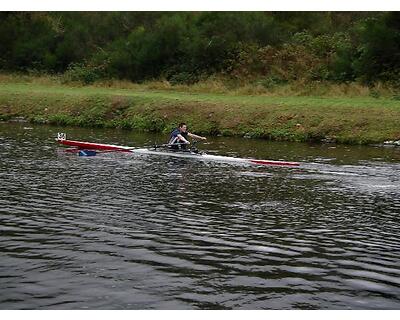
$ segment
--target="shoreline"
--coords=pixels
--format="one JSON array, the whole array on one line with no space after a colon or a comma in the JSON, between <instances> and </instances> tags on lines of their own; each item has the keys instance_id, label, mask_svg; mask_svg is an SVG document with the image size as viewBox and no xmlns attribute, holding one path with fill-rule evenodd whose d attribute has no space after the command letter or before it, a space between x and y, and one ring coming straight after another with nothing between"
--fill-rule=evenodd
<instances>
[{"instance_id":1,"label":"shoreline","mask_svg":"<svg viewBox=\"0 0 400 320\"><path fill-rule=\"evenodd\" d=\"M2 81L0 85L0 120L7 121L20 116L30 122L70 126L117 128L140 131L159 132L168 132L180 122L186 122L193 132L206 135L239 136L247 138L259 138L278 141L307 142L319 142L367 145L400 140L400 102L389 98L355 97L291 96L237 95L170 90L152 90L145 86L138 85L130 89L110 88L90 86L75 87L53 83L7 82Z\"/></svg>"}]
</instances>

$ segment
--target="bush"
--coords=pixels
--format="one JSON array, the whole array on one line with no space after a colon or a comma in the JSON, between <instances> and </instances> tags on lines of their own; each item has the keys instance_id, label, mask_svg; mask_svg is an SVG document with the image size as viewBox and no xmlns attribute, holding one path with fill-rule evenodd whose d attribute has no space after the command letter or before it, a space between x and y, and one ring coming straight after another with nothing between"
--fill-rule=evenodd
<instances>
[{"instance_id":1,"label":"bush","mask_svg":"<svg viewBox=\"0 0 400 320\"><path fill-rule=\"evenodd\" d=\"M123 129L131 129L140 131L151 132L162 132L165 127L165 123L163 119L154 116L137 114L128 118L120 119L119 126Z\"/></svg>"},{"instance_id":2,"label":"bush","mask_svg":"<svg viewBox=\"0 0 400 320\"><path fill-rule=\"evenodd\" d=\"M198 76L188 72L182 72L180 73L172 75L170 78L167 78L170 83L174 85L179 84L188 84L188 85L196 83L199 79Z\"/></svg>"},{"instance_id":3,"label":"bush","mask_svg":"<svg viewBox=\"0 0 400 320\"><path fill-rule=\"evenodd\" d=\"M104 68L103 66L90 66L86 64L82 63L71 63L68 69L64 74L61 80L65 83L73 82L77 82L85 84L91 84L100 79L105 77Z\"/></svg>"},{"instance_id":4,"label":"bush","mask_svg":"<svg viewBox=\"0 0 400 320\"><path fill-rule=\"evenodd\" d=\"M253 81L263 76L261 83L264 87L269 88L279 84L283 84L289 81L303 80L322 80L326 78L326 68L323 67L323 60L308 50L305 46L296 44L284 44L279 48L275 48L269 46L257 49L253 47L244 47L238 56L237 63L234 63L231 70L228 74L232 77L239 79L245 79L248 81Z\"/></svg>"},{"instance_id":5,"label":"bush","mask_svg":"<svg viewBox=\"0 0 400 320\"><path fill-rule=\"evenodd\" d=\"M287 81L279 77L275 76L271 76L257 81L256 84L261 86L267 89L269 89L285 84L287 84Z\"/></svg>"}]
</instances>

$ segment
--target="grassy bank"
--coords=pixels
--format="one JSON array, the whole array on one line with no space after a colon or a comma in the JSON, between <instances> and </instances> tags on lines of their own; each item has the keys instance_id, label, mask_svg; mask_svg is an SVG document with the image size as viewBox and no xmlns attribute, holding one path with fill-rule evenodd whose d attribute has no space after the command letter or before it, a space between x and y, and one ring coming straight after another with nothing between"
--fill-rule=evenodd
<instances>
[{"instance_id":1,"label":"grassy bank","mask_svg":"<svg viewBox=\"0 0 400 320\"><path fill-rule=\"evenodd\" d=\"M163 86L158 83L139 85L127 85L115 84L111 87L101 86L74 87L63 85L50 79L17 79L2 76L0 80L0 119L7 120L17 117L23 117L34 122L78 126L114 127L137 130L160 131L168 131L181 121L187 122L193 131L204 134L234 135L292 141L320 141L326 139L344 143L365 144L400 139L400 101L391 95L375 97L364 93L348 96L341 94L337 96L286 96L279 94L244 95L239 92L217 93L206 93L197 88L172 88L167 85Z\"/></svg>"}]
</instances>

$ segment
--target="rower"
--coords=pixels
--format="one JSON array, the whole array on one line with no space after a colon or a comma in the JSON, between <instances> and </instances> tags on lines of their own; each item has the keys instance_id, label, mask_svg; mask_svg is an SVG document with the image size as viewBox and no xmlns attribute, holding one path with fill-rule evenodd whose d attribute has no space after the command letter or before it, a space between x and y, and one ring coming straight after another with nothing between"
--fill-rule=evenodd
<instances>
[{"instance_id":1,"label":"rower","mask_svg":"<svg viewBox=\"0 0 400 320\"><path fill-rule=\"evenodd\" d=\"M187 145L189 145L188 137L190 137L194 139L205 140L206 140L206 137L199 136L191 133L187 131L187 125L184 123L180 123L178 127L172 131L169 142L168 143L171 147L171 149L179 150L180 149L185 150Z\"/></svg>"}]
</instances>

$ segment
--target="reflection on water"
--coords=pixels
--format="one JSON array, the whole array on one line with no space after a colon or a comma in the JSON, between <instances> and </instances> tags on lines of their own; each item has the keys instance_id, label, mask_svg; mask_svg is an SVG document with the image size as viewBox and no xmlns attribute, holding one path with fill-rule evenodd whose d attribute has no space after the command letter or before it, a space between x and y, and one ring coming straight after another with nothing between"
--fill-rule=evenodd
<instances>
[{"instance_id":1,"label":"reflection on water","mask_svg":"<svg viewBox=\"0 0 400 320\"><path fill-rule=\"evenodd\" d=\"M175 309L398 309L400 305L400 178L399 150L382 148L317 146L249 140L214 138L204 147L214 153L304 162L300 168L260 167L203 162L186 159L108 153L86 158L62 152L54 143L55 133L63 129L52 127L34 127L29 131L26 124L14 125L2 123L0 131L0 309ZM68 129L71 138L121 144L140 145L163 141L161 136L106 130Z\"/></svg>"}]
</instances>

